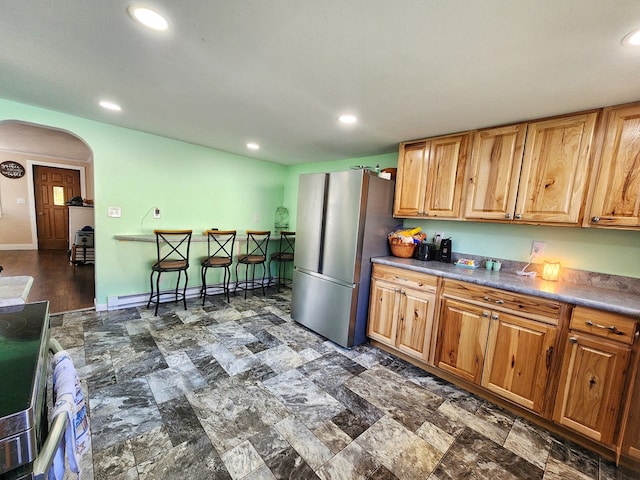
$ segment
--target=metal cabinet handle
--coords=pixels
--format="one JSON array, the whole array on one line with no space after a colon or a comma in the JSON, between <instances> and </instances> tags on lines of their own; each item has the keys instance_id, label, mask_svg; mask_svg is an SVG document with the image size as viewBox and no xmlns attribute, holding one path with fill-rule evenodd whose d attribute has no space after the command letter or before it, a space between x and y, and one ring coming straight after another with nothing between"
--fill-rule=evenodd
<instances>
[{"instance_id":1,"label":"metal cabinet handle","mask_svg":"<svg viewBox=\"0 0 640 480\"><path fill-rule=\"evenodd\" d=\"M499 300L495 300L495 303L501 305L505 303L504 300L500 299Z\"/></svg>"},{"instance_id":2,"label":"metal cabinet handle","mask_svg":"<svg viewBox=\"0 0 640 480\"><path fill-rule=\"evenodd\" d=\"M515 218L519 220L522 219L522 214L517 214L516 213Z\"/></svg>"},{"instance_id":3,"label":"metal cabinet handle","mask_svg":"<svg viewBox=\"0 0 640 480\"><path fill-rule=\"evenodd\" d=\"M594 223L598 223L600 221L600 217L596 216L592 217L591 221Z\"/></svg>"},{"instance_id":4,"label":"metal cabinet handle","mask_svg":"<svg viewBox=\"0 0 640 480\"><path fill-rule=\"evenodd\" d=\"M570 343L577 344L578 342L578 341L576 337L570 337L569 340Z\"/></svg>"},{"instance_id":5,"label":"metal cabinet handle","mask_svg":"<svg viewBox=\"0 0 640 480\"><path fill-rule=\"evenodd\" d=\"M499 318L499 315L494 313L494 314L491 315L491 319L496 320L500 319Z\"/></svg>"},{"instance_id":6,"label":"metal cabinet handle","mask_svg":"<svg viewBox=\"0 0 640 480\"><path fill-rule=\"evenodd\" d=\"M510 213L506 213L505 215L505 219L511 219L511 215Z\"/></svg>"},{"instance_id":7,"label":"metal cabinet handle","mask_svg":"<svg viewBox=\"0 0 640 480\"><path fill-rule=\"evenodd\" d=\"M489 317L489 312L483 311L482 315L484 318Z\"/></svg>"},{"instance_id":8,"label":"metal cabinet handle","mask_svg":"<svg viewBox=\"0 0 640 480\"><path fill-rule=\"evenodd\" d=\"M490 298L488 296L484 296L483 299L483 300L488 301L490 301Z\"/></svg>"},{"instance_id":9,"label":"metal cabinet handle","mask_svg":"<svg viewBox=\"0 0 640 480\"><path fill-rule=\"evenodd\" d=\"M590 320L588 320L584 323L588 326L590 326L606 330L608 330L612 333L616 334L617 335L624 335L624 332L618 330L616 326L610 325L612 326L607 326L599 324L594 323Z\"/></svg>"}]
</instances>

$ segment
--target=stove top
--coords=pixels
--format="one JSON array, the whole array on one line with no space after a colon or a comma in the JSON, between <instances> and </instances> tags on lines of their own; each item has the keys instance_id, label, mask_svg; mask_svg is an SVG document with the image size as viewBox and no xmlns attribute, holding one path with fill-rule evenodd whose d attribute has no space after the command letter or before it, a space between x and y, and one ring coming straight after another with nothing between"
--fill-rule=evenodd
<instances>
[{"instance_id":1,"label":"stove top","mask_svg":"<svg viewBox=\"0 0 640 480\"><path fill-rule=\"evenodd\" d=\"M49 334L48 307L48 301L23 305L20 309L12 308L11 310L0 308L0 379L2 379L0 386L0 438L3 432L2 419L28 409L31 405L35 384L38 379L38 367L47 351Z\"/></svg>"}]
</instances>

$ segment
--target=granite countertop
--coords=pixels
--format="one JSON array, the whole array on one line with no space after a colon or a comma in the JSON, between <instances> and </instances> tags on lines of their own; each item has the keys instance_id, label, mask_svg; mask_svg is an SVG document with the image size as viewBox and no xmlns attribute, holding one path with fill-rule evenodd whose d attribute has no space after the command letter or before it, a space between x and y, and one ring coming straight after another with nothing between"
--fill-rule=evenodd
<instances>
[{"instance_id":1,"label":"granite countertop","mask_svg":"<svg viewBox=\"0 0 640 480\"><path fill-rule=\"evenodd\" d=\"M388 257L371 258L373 263L398 267L451 279L466 281L472 283L505 290L564 302L630 316L640 319L640 295L635 293L589 285L583 285L571 283L546 281L539 278L532 278L515 275L515 271L503 270L497 272L487 270L481 267L476 269L469 269L435 261L421 261L410 258Z\"/></svg>"}]
</instances>

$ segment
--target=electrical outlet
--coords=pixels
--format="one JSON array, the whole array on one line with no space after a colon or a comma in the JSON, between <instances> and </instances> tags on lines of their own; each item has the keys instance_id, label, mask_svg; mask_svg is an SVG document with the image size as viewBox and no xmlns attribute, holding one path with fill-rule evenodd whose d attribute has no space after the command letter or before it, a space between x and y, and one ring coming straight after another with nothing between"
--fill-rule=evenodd
<instances>
[{"instance_id":1,"label":"electrical outlet","mask_svg":"<svg viewBox=\"0 0 640 480\"><path fill-rule=\"evenodd\" d=\"M107 213L108 217L120 218L121 216L121 208L119 207L108 207L108 211Z\"/></svg>"},{"instance_id":2,"label":"electrical outlet","mask_svg":"<svg viewBox=\"0 0 640 480\"><path fill-rule=\"evenodd\" d=\"M260 221L260 215L257 213L255 213L254 216L254 221L255 223L259 223Z\"/></svg>"},{"instance_id":3,"label":"electrical outlet","mask_svg":"<svg viewBox=\"0 0 640 480\"><path fill-rule=\"evenodd\" d=\"M156 207L155 206L153 215L154 219L160 219L161 217L160 213L160 209Z\"/></svg>"},{"instance_id":4,"label":"electrical outlet","mask_svg":"<svg viewBox=\"0 0 640 480\"><path fill-rule=\"evenodd\" d=\"M532 241L531 255L541 255L544 253L545 247L545 242L543 241Z\"/></svg>"}]
</instances>

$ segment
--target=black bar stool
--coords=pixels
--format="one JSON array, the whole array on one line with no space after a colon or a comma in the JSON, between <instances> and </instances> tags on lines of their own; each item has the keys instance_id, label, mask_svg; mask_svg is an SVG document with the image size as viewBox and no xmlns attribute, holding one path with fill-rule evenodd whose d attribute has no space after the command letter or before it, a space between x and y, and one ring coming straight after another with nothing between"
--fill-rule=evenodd
<instances>
[{"instance_id":1,"label":"black bar stool","mask_svg":"<svg viewBox=\"0 0 640 480\"><path fill-rule=\"evenodd\" d=\"M187 270L189 266L189 251L192 233L192 230L153 230L156 237L157 253L157 259L152 265L150 278L151 292L147 306L148 309L152 303L155 303L155 315L157 316L159 303L183 301L185 310L187 309L186 298L186 291L188 280ZM165 272L178 272L178 276L174 292L160 292L160 275ZM184 286L182 292L178 291L180 283L181 275L184 270L185 276ZM163 295L170 295L174 296L174 300L169 300L161 301ZM168 246L168 253L162 255L162 247ZM153 274L157 274L154 288Z\"/></svg>"},{"instance_id":2,"label":"black bar stool","mask_svg":"<svg viewBox=\"0 0 640 480\"><path fill-rule=\"evenodd\" d=\"M201 258L201 275L202 283L201 294L203 307L207 295L213 295L220 292L220 286L212 286L208 287L206 281L206 275L209 268L224 268L224 274L222 287L222 293L226 295L227 301L229 304L229 284L231 276L230 266L232 265L234 242L235 244L236 230L230 230L226 231L220 230L207 230L203 233L208 237L208 256Z\"/></svg>"},{"instance_id":3,"label":"black bar stool","mask_svg":"<svg viewBox=\"0 0 640 480\"><path fill-rule=\"evenodd\" d=\"M271 262L275 261L278 262L277 280L277 286L289 284L293 281L287 277L286 279L285 272L286 264L293 262L295 249L295 232L289 231L282 231L279 243L279 250L271 254L268 267L269 274L271 275Z\"/></svg>"},{"instance_id":4,"label":"black bar stool","mask_svg":"<svg viewBox=\"0 0 640 480\"><path fill-rule=\"evenodd\" d=\"M262 285L263 297L265 293L266 263L268 247L270 236L270 231L259 231L247 230L246 253L239 255L236 267L236 283L234 289L234 296L237 289L239 288L244 290L244 298L246 299L247 289L255 289ZM262 281L260 282L255 280L255 271L256 265L262 265L263 271ZM238 268L240 264L245 265L245 280L240 280L238 276ZM252 271L251 279L248 278L248 270L251 265Z\"/></svg>"}]
</instances>

